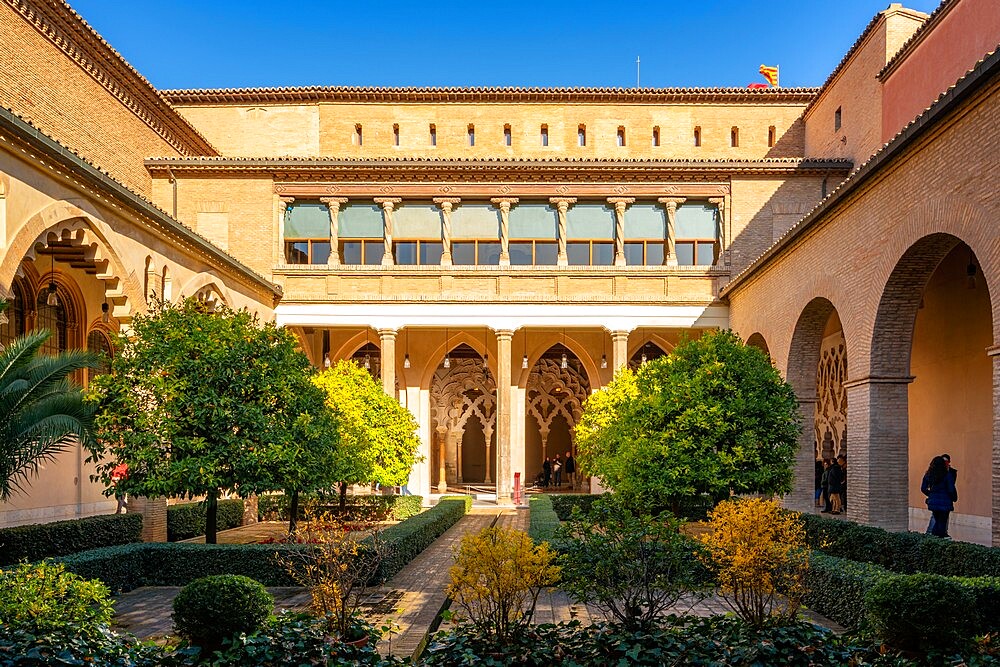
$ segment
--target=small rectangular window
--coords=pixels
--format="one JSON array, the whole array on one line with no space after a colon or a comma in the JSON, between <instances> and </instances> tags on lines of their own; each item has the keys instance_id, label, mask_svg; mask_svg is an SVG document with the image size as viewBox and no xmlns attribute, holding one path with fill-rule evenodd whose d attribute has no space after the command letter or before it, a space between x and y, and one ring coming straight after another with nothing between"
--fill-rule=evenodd
<instances>
[{"instance_id":1,"label":"small rectangular window","mask_svg":"<svg viewBox=\"0 0 1000 667\"><path fill-rule=\"evenodd\" d=\"M695 147L700 147L702 144L702 132L700 126L695 126L693 134L693 141Z\"/></svg>"},{"instance_id":2,"label":"small rectangular window","mask_svg":"<svg viewBox=\"0 0 1000 667\"><path fill-rule=\"evenodd\" d=\"M775 126L770 126L768 130L768 147L774 147L776 140L776 130Z\"/></svg>"},{"instance_id":3,"label":"small rectangular window","mask_svg":"<svg viewBox=\"0 0 1000 667\"><path fill-rule=\"evenodd\" d=\"M840 131L842 124L842 108L838 107L835 111L834 117L834 121L835 131Z\"/></svg>"},{"instance_id":4,"label":"small rectangular window","mask_svg":"<svg viewBox=\"0 0 1000 667\"><path fill-rule=\"evenodd\" d=\"M541 144L544 148L549 145L549 138L548 129L547 125L541 125Z\"/></svg>"},{"instance_id":5,"label":"small rectangular window","mask_svg":"<svg viewBox=\"0 0 1000 667\"><path fill-rule=\"evenodd\" d=\"M739 147L739 128L735 126L731 128L731 147Z\"/></svg>"},{"instance_id":6,"label":"small rectangular window","mask_svg":"<svg viewBox=\"0 0 1000 667\"><path fill-rule=\"evenodd\" d=\"M475 146L475 130L474 125L470 124L468 127L468 146Z\"/></svg>"},{"instance_id":7,"label":"small rectangular window","mask_svg":"<svg viewBox=\"0 0 1000 667\"><path fill-rule=\"evenodd\" d=\"M617 146L622 147L626 145L625 127L619 125L617 132L616 138Z\"/></svg>"},{"instance_id":8,"label":"small rectangular window","mask_svg":"<svg viewBox=\"0 0 1000 667\"><path fill-rule=\"evenodd\" d=\"M512 135L511 126L508 124L504 126L503 134L504 136L504 146L512 146Z\"/></svg>"},{"instance_id":9,"label":"small rectangular window","mask_svg":"<svg viewBox=\"0 0 1000 667\"><path fill-rule=\"evenodd\" d=\"M352 139L352 144L359 146L363 145L362 124L356 124L354 129L354 133Z\"/></svg>"},{"instance_id":10,"label":"small rectangular window","mask_svg":"<svg viewBox=\"0 0 1000 667\"><path fill-rule=\"evenodd\" d=\"M437 146L437 139L436 124L430 124L429 129L429 137L431 146Z\"/></svg>"},{"instance_id":11,"label":"small rectangular window","mask_svg":"<svg viewBox=\"0 0 1000 667\"><path fill-rule=\"evenodd\" d=\"M578 146L582 147L586 146L586 126L582 124L578 128Z\"/></svg>"},{"instance_id":12,"label":"small rectangular window","mask_svg":"<svg viewBox=\"0 0 1000 667\"><path fill-rule=\"evenodd\" d=\"M399 125L394 123L393 128L393 146L400 146L400 138Z\"/></svg>"},{"instance_id":13,"label":"small rectangular window","mask_svg":"<svg viewBox=\"0 0 1000 667\"><path fill-rule=\"evenodd\" d=\"M657 126L652 129L652 146L657 148L660 144L660 128Z\"/></svg>"}]
</instances>

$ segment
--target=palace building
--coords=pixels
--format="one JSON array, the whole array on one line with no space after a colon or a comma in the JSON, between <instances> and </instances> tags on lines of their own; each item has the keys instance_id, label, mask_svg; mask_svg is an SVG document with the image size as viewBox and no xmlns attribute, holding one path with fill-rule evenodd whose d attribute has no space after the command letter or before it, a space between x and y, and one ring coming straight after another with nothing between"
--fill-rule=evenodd
<instances>
[{"instance_id":1,"label":"palace building","mask_svg":"<svg viewBox=\"0 0 1000 667\"><path fill-rule=\"evenodd\" d=\"M198 298L254 311L292 330L317 368L351 357L369 369L418 419L423 460L412 471L409 488L422 496L465 485L495 488L499 503L511 502L516 482L533 481L545 457L572 451L574 426L587 396L610 381L616 369L667 353L681 338L728 327L767 351L798 392L806 424L790 506L811 507L815 459L847 452L850 518L899 530L926 520L918 483L930 457L948 450L959 471L960 500L951 532L964 539L1000 544L1000 313L989 296L1000 284L1000 246L996 230L1000 63L1000 8L991 0L947 0L930 16L894 4L875 16L822 87L785 89L409 88L319 87L157 91L62 0L2 0L0 9L0 289L12 304L0 333L4 343L36 326L53 328L52 350L82 346L112 352L108 333L121 330L154 299ZM0 507L0 526L101 513L111 508L78 450L47 466L27 493Z\"/></svg>"}]
</instances>

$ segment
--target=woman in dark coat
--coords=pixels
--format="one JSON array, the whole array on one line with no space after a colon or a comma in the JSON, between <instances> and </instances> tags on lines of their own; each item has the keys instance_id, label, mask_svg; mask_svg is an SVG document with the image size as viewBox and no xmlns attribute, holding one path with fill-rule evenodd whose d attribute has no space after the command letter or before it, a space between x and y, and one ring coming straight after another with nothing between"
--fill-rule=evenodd
<instances>
[{"instance_id":1,"label":"woman in dark coat","mask_svg":"<svg viewBox=\"0 0 1000 667\"><path fill-rule=\"evenodd\" d=\"M947 527L950 512L954 509L954 503L958 498L954 477L948 473L948 469L942 456L936 456L931 461L921 483L921 491L926 497L927 508L933 513L927 532L938 537L947 537Z\"/></svg>"}]
</instances>

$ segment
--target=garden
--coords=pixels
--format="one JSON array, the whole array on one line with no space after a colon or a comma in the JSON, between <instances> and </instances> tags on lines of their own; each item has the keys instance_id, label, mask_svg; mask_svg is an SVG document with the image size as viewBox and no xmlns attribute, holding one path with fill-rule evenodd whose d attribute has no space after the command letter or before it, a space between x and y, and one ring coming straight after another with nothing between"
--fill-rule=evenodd
<instances>
[{"instance_id":1,"label":"garden","mask_svg":"<svg viewBox=\"0 0 1000 667\"><path fill-rule=\"evenodd\" d=\"M783 509L776 498L789 491L799 425L796 398L765 355L728 332L710 333L632 371L626 368L587 402L576 434L580 465L612 491L601 496L544 494L531 497L527 532L495 525L466 533L454 550L442 627L411 657L392 656L393 624L374 625L359 612L366 593L400 572L471 511L469 497L446 497L427 510L414 497L350 496L346 490L356 482L403 485L417 450L412 416L385 395L367 372L349 363L314 372L290 335L243 312L207 312L193 300L137 318L110 367L86 397L66 379L93 360L77 353L53 358L32 354L33 340L8 347L4 384L23 393L40 374L55 378L28 415L9 405L7 447L21 447L18 459L8 456L0 499L6 499L70 441L83 440L110 493L204 500L172 508L169 543L141 543L142 516L126 514L0 530L0 665L226 666L313 665L880 665L1000 665L1000 550L910 533L898 533ZM144 586L175 586L170 635L143 642L114 626L114 596ZM242 498L256 498L258 514L287 521L285 537L267 544L215 544L218 532L246 513ZM601 620L537 623L535 615L541 593L555 588ZM305 610L277 613L268 587L295 586L309 594ZM23 424L43 408L57 415L59 428L33 432ZM727 605L726 614L694 615L688 611L709 597ZM175 541L205 533L207 545ZM805 618L825 617L838 631Z\"/></svg>"}]
</instances>

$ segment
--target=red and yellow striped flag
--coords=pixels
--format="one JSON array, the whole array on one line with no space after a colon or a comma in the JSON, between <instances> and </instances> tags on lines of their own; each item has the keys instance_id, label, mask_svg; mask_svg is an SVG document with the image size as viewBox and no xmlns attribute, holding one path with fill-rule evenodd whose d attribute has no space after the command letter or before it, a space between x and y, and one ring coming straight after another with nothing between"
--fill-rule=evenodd
<instances>
[{"instance_id":1,"label":"red and yellow striped flag","mask_svg":"<svg viewBox=\"0 0 1000 667\"><path fill-rule=\"evenodd\" d=\"M768 66L761 64L759 71L772 87L778 87L779 81L779 66Z\"/></svg>"}]
</instances>

